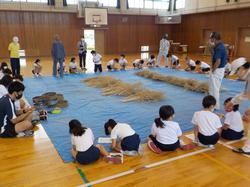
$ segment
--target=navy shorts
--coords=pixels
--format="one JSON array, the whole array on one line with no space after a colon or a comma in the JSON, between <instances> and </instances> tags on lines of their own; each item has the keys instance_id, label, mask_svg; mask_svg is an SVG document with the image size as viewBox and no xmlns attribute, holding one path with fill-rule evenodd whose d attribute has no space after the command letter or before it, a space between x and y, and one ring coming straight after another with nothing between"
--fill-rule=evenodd
<instances>
[{"instance_id":1,"label":"navy shorts","mask_svg":"<svg viewBox=\"0 0 250 187\"><path fill-rule=\"evenodd\" d=\"M218 141L220 137L218 132L216 132L216 133L210 136L204 136L203 134L199 133L198 134L198 138L200 142L201 143L205 145L215 145Z\"/></svg>"},{"instance_id":2,"label":"navy shorts","mask_svg":"<svg viewBox=\"0 0 250 187\"><path fill-rule=\"evenodd\" d=\"M76 156L76 161L81 164L89 164L96 161L100 158L100 150L96 147L93 145L86 151L82 152L78 152Z\"/></svg>"},{"instance_id":3,"label":"navy shorts","mask_svg":"<svg viewBox=\"0 0 250 187\"><path fill-rule=\"evenodd\" d=\"M203 67L202 72L209 72L210 70L210 68L204 68Z\"/></svg>"},{"instance_id":4,"label":"navy shorts","mask_svg":"<svg viewBox=\"0 0 250 187\"><path fill-rule=\"evenodd\" d=\"M139 135L135 133L134 135L129 136L122 139L121 143L121 147L123 151L138 151L140 143L140 139Z\"/></svg>"},{"instance_id":5,"label":"navy shorts","mask_svg":"<svg viewBox=\"0 0 250 187\"><path fill-rule=\"evenodd\" d=\"M244 135L244 131L238 132L231 129L226 129L228 130L222 130L221 137L228 140L236 140L241 139Z\"/></svg>"},{"instance_id":6,"label":"navy shorts","mask_svg":"<svg viewBox=\"0 0 250 187\"><path fill-rule=\"evenodd\" d=\"M14 124L10 123L12 122L7 122L7 126L6 124L4 131L0 134L0 137L5 138L11 138L16 137L17 134L15 130Z\"/></svg>"},{"instance_id":7,"label":"navy shorts","mask_svg":"<svg viewBox=\"0 0 250 187\"><path fill-rule=\"evenodd\" d=\"M157 141L155 137L151 135L149 135L149 137L153 142L156 146L157 147L162 151L174 151L181 146L180 145L179 139L176 143L172 144L163 144Z\"/></svg>"}]
</instances>

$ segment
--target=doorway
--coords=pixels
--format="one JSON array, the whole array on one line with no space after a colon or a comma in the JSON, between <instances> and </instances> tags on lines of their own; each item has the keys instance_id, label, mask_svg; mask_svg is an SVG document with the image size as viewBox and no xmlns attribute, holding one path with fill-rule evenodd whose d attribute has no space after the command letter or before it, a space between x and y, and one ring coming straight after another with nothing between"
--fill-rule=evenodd
<instances>
[{"instance_id":1,"label":"doorway","mask_svg":"<svg viewBox=\"0 0 250 187\"><path fill-rule=\"evenodd\" d=\"M245 57L250 58L250 52L249 54L250 48L250 28L240 28L238 31L238 35L237 52L237 56L240 57Z\"/></svg>"},{"instance_id":2,"label":"doorway","mask_svg":"<svg viewBox=\"0 0 250 187\"><path fill-rule=\"evenodd\" d=\"M94 68L94 64L92 60L92 56L90 52L93 50L95 50L95 30L89 29L84 29L84 37L87 44L87 49L86 60L86 64L87 72L93 72Z\"/></svg>"}]
</instances>

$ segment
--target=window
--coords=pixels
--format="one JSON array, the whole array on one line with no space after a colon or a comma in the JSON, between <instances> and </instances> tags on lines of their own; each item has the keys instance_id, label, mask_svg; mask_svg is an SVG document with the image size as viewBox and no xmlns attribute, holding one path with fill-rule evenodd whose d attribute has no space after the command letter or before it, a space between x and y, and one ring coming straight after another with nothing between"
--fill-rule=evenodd
<instances>
[{"instance_id":1,"label":"window","mask_svg":"<svg viewBox=\"0 0 250 187\"><path fill-rule=\"evenodd\" d=\"M169 0L154 0L154 9L168 9L169 5Z\"/></svg>"},{"instance_id":2,"label":"window","mask_svg":"<svg viewBox=\"0 0 250 187\"><path fill-rule=\"evenodd\" d=\"M148 9L146 8L151 9L153 8L153 1L151 0L145 0L144 8Z\"/></svg>"},{"instance_id":3,"label":"window","mask_svg":"<svg viewBox=\"0 0 250 187\"><path fill-rule=\"evenodd\" d=\"M138 8L155 9L168 9L169 4L169 0L128 0L128 4L129 8Z\"/></svg>"},{"instance_id":4,"label":"window","mask_svg":"<svg viewBox=\"0 0 250 187\"><path fill-rule=\"evenodd\" d=\"M176 0L176 9L180 9L185 8L185 0Z\"/></svg>"},{"instance_id":5,"label":"window","mask_svg":"<svg viewBox=\"0 0 250 187\"><path fill-rule=\"evenodd\" d=\"M78 0L67 0L67 4L70 5L74 5L78 4Z\"/></svg>"},{"instance_id":6,"label":"window","mask_svg":"<svg viewBox=\"0 0 250 187\"><path fill-rule=\"evenodd\" d=\"M0 0L1 3L1 1L4 2L24 2L37 3L47 3L47 0Z\"/></svg>"},{"instance_id":7,"label":"window","mask_svg":"<svg viewBox=\"0 0 250 187\"><path fill-rule=\"evenodd\" d=\"M99 1L103 6L110 7L116 7L117 5L117 0L99 0Z\"/></svg>"},{"instance_id":8,"label":"window","mask_svg":"<svg viewBox=\"0 0 250 187\"><path fill-rule=\"evenodd\" d=\"M143 8L144 6L143 7L144 3L144 0L128 0L128 4L129 8Z\"/></svg>"}]
</instances>

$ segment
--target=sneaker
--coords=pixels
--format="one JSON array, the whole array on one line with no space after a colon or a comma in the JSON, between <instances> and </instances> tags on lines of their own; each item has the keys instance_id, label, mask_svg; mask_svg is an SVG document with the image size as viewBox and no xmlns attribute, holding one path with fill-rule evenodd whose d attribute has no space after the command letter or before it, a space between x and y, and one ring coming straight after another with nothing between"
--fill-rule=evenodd
<instances>
[{"instance_id":1,"label":"sneaker","mask_svg":"<svg viewBox=\"0 0 250 187\"><path fill-rule=\"evenodd\" d=\"M250 152L246 152L241 148L235 148L237 149L233 149L232 151L238 153L249 155L250 155Z\"/></svg>"},{"instance_id":2,"label":"sneaker","mask_svg":"<svg viewBox=\"0 0 250 187\"><path fill-rule=\"evenodd\" d=\"M139 155L138 151L122 151L120 152L124 155L131 156L138 156Z\"/></svg>"},{"instance_id":3,"label":"sneaker","mask_svg":"<svg viewBox=\"0 0 250 187\"><path fill-rule=\"evenodd\" d=\"M32 130L28 130L18 133L17 137L32 137L34 135L34 131Z\"/></svg>"},{"instance_id":4,"label":"sneaker","mask_svg":"<svg viewBox=\"0 0 250 187\"><path fill-rule=\"evenodd\" d=\"M119 164L123 163L122 155L118 153L120 155L111 155L104 157L104 160L109 163L114 164Z\"/></svg>"},{"instance_id":5,"label":"sneaker","mask_svg":"<svg viewBox=\"0 0 250 187\"><path fill-rule=\"evenodd\" d=\"M149 140L147 144L149 148L149 149L158 154L162 153L162 151L154 144L152 140Z\"/></svg>"}]
</instances>

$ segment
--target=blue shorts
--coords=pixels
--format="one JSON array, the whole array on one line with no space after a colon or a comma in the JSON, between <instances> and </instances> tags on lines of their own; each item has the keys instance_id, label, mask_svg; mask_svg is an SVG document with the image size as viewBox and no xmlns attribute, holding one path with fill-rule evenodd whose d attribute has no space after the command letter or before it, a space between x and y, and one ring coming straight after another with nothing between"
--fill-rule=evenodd
<instances>
[{"instance_id":1,"label":"blue shorts","mask_svg":"<svg viewBox=\"0 0 250 187\"><path fill-rule=\"evenodd\" d=\"M96 147L93 145L86 151L82 152L78 152L76 156L76 161L81 164L89 164L96 161L100 158L100 150Z\"/></svg>"},{"instance_id":2,"label":"blue shorts","mask_svg":"<svg viewBox=\"0 0 250 187\"><path fill-rule=\"evenodd\" d=\"M121 147L123 151L138 151L140 143L140 139L139 135L135 133L134 135L129 136L122 139L121 143Z\"/></svg>"}]
</instances>

